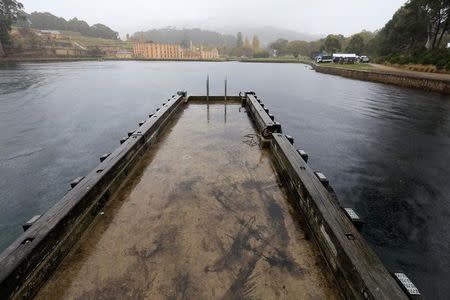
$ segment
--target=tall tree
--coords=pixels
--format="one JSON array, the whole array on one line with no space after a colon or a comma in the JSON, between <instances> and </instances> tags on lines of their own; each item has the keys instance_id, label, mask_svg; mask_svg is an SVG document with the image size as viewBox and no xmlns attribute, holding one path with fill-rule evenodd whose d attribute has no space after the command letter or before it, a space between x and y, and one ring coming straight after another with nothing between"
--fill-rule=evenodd
<instances>
[{"instance_id":1,"label":"tall tree","mask_svg":"<svg viewBox=\"0 0 450 300\"><path fill-rule=\"evenodd\" d=\"M429 50L439 47L442 40L442 36L447 32L449 27L450 9L450 0L411 0L412 3L416 3L416 5L423 9L427 16L427 41L425 47Z\"/></svg>"},{"instance_id":2,"label":"tall tree","mask_svg":"<svg viewBox=\"0 0 450 300\"><path fill-rule=\"evenodd\" d=\"M428 18L426 13L423 9L421 4L417 0L413 0L408 2L397 11L392 18L381 30L376 36L374 45L375 45L377 54L383 56L399 53L407 54L423 48L427 41L427 30Z\"/></svg>"},{"instance_id":3,"label":"tall tree","mask_svg":"<svg viewBox=\"0 0 450 300\"><path fill-rule=\"evenodd\" d=\"M260 50L260 41L257 35L255 35L253 36L252 45L253 51L257 52L258 51Z\"/></svg>"},{"instance_id":4,"label":"tall tree","mask_svg":"<svg viewBox=\"0 0 450 300\"><path fill-rule=\"evenodd\" d=\"M15 22L20 18L22 13L23 5L15 0L0 0L0 56L5 56L5 51L4 46L9 45L10 41L9 32L11 29L11 25Z\"/></svg>"},{"instance_id":5,"label":"tall tree","mask_svg":"<svg viewBox=\"0 0 450 300\"><path fill-rule=\"evenodd\" d=\"M286 54L288 53L288 45L289 41L285 39L279 39L274 42L272 42L269 46L269 48L276 51L278 57Z\"/></svg>"},{"instance_id":6,"label":"tall tree","mask_svg":"<svg viewBox=\"0 0 450 300\"><path fill-rule=\"evenodd\" d=\"M337 36L333 35L328 35L325 40L324 43L325 50L330 53L334 53L341 50L341 43Z\"/></svg>"},{"instance_id":7,"label":"tall tree","mask_svg":"<svg viewBox=\"0 0 450 300\"><path fill-rule=\"evenodd\" d=\"M301 55L305 56L309 56L309 43L305 41L295 40L297 41L292 41L288 43L288 49L289 53L293 55L296 59L297 58Z\"/></svg>"},{"instance_id":8,"label":"tall tree","mask_svg":"<svg viewBox=\"0 0 450 300\"><path fill-rule=\"evenodd\" d=\"M365 46L363 36L362 38L361 34L356 34L352 36L346 48L346 52L351 53L355 53L359 55L360 55L363 53Z\"/></svg>"},{"instance_id":9,"label":"tall tree","mask_svg":"<svg viewBox=\"0 0 450 300\"><path fill-rule=\"evenodd\" d=\"M241 48L244 46L243 37L241 32L238 32L237 35L236 47Z\"/></svg>"},{"instance_id":10,"label":"tall tree","mask_svg":"<svg viewBox=\"0 0 450 300\"><path fill-rule=\"evenodd\" d=\"M244 48L251 48L251 45L249 40L248 37L245 37L244 42Z\"/></svg>"}]
</instances>

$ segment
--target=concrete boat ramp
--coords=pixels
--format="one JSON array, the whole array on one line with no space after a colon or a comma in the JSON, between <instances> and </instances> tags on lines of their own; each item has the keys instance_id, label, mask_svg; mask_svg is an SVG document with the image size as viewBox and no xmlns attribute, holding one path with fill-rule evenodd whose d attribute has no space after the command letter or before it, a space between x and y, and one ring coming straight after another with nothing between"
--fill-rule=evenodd
<instances>
[{"instance_id":1,"label":"concrete boat ramp","mask_svg":"<svg viewBox=\"0 0 450 300\"><path fill-rule=\"evenodd\" d=\"M122 139L120 147L110 154L103 156L101 164L90 174L72 184L73 188L56 206L32 224L23 235L0 256L0 298L75 299L336 299L340 298L363 299L406 299L411 296L384 267L354 226L358 222L340 206L329 185L308 167L305 153L294 148L290 137L282 134L280 125L252 92L235 97L188 97L183 92L171 98L126 138Z\"/></svg>"}]
</instances>

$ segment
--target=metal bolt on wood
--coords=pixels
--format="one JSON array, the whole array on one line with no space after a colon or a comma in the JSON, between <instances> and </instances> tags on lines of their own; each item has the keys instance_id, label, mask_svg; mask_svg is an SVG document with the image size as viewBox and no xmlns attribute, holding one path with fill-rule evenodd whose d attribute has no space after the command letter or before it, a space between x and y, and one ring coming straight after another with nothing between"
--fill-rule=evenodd
<instances>
[{"instance_id":1,"label":"metal bolt on wood","mask_svg":"<svg viewBox=\"0 0 450 300\"><path fill-rule=\"evenodd\" d=\"M303 150L300 149L298 150L297 151L302 158L305 162L308 162L309 155Z\"/></svg>"},{"instance_id":2,"label":"metal bolt on wood","mask_svg":"<svg viewBox=\"0 0 450 300\"><path fill-rule=\"evenodd\" d=\"M23 230L25 231L29 229L41 216L42 215L36 215L34 216L24 224L22 226Z\"/></svg>"},{"instance_id":3,"label":"metal bolt on wood","mask_svg":"<svg viewBox=\"0 0 450 300\"><path fill-rule=\"evenodd\" d=\"M105 154L100 157L100 162L103 162L105 160L107 160L105 159L109 157L111 153L107 153L109 154Z\"/></svg>"},{"instance_id":4,"label":"metal bolt on wood","mask_svg":"<svg viewBox=\"0 0 450 300\"><path fill-rule=\"evenodd\" d=\"M329 182L327 178L323 173L319 172L315 172L316 177L318 178L321 183L325 186L328 186L329 184Z\"/></svg>"},{"instance_id":5,"label":"metal bolt on wood","mask_svg":"<svg viewBox=\"0 0 450 300\"><path fill-rule=\"evenodd\" d=\"M70 184L71 188L73 188L79 184L85 177L83 175L82 177L78 177L73 180Z\"/></svg>"},{"instance_id":6,"label":"metal bolt on wood","mask_svg":"<svg viewBox=\"0 0 450 300\"><path fill-rule=\"evenodd\" d=\"M291 144L294 144L294 138L293 137L289 135L285 135L285 136Z\"/></svg>"}]
</instances>

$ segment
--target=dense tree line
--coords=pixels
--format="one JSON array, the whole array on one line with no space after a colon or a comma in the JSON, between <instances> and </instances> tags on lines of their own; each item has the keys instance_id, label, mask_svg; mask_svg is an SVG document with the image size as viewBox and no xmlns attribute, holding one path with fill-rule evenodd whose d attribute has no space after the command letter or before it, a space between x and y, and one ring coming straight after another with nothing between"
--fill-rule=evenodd
<instances>
[{"instance_id":1,"label":"dense tree line","mask_svg":"<svg viewBox=\"0 0 450 300\"><path fill-rule=\"evenodd\" d=\"M186 43L186 41L192 41L194 45L206 45L216 47L233 46L236 42L236 36L221 34L217 32L195 28L193 29L186 29L164 28L162 29L155 29L142 32L138 32L132 35L131 39L141 41L152 41L158 43L168 43L172 44L179 43Z\"/></svg>"},{"instance_id":2,"label":"dense tree line","mask_svg":"<svg viewBox=\"0 0 450 300\"><path fill-rule=\"evenodd\" d=\"M269 48L276 51L279 56L291 55L295 57L303 56L308 57L313 57L319 53L326 53L330 54L340 52L344 52L355 53L359 55L366 55L371 54L372 40L376 37L374 33L367 31L363 31L349 37L345 37L340 34L331 34L320 40L309 42L297 40L291 41L284 39L279 39L269 44Z\"/></svg>"},{"instance_id":3,"label":"dense tree line","mask_svg":"<svg viewBox=\"0 0 450 300\"><path fill-rule=\"evenodd\" d=\"M11 42L9 36L9 32L11 29L12 24L16 22L21 18L23 5L19 2L15 0L0 0L0 57L5 55L5 48L7 49Z\"/></svg>"},{"instance_id":4,"label":"dense tree line","mask_svg":"<svg viewBox=\"0 0 450 300\"><path fill-rule=\"evenodd\" d=\"M393 17L379 32L375 38L373 43L374 53L382 60L393 63L404 64L431 64L440 69L446 69L450 70L450 49L446 49L446 44L450 42L449 38L450 20L450 0L410 0L395 13Z\"/></svg>"},{"instance_id":5,"label":"dense tree line","mask_svg":"<svg viewBox=\"0 0 450 300\"><path fill-rule=\"evenodd\" d=\"M53 30L70 31L77 32L85 36L95 37L109 39L118 39L118 33L114 31L110 28L102 24L95 24L91 26L85 21L74 18L67 21L63 18L55 16L49 13L34 12L26 16L28 18L25 22L29 24L33 28L44 30ZM20 22L19 25L23 25Z\"/></svg>"},{"instance_id":6,"label":"dense tree line","mask_svg":"<svg viewBox=\"0 0 450 300\"><path fill-rule=\"evenodd\" d=\"M238 32L236 38L236 44L232 47L223 47L220 51L224 54L235 57L255 57L259 58L270 57L269 53L261 48L261 43L259 38L257 35L253 35L253 37L251 40L246 36L245 36L240 32Z\"/></svg>"},{"instance_id":7,"label":"dense tree line","mask_svg":"<svg viewBox=\"0 0 450 300\"><path fill-rule=\"evenodd\" d=\"M359 55L368 55L378 61L402 64L431 64L440 69L450 69L450 49L446 49L446 45L450 42L450 0L409 0L394 14L392 18L381 30L374 32L363 31L349 37L330 34L325 38L314 42L296 41L291 41L280 39L270 44L269 48L276 51L278 55L308 56L313 57L318 53L325 52L330 54L340 52L355 53Z\"/></svg>"}]
</instances>

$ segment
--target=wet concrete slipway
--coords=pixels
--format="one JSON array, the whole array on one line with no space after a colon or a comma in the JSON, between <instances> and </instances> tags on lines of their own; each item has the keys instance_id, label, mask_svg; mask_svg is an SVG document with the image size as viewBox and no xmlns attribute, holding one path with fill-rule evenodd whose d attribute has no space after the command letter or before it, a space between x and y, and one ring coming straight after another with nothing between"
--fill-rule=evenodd
<instances>
[{"instance_id":1,"label":"wet concrete slipway","mask_svg":"<svg viewBox=\"0 0 450 300\"><path fill-rule=\"evenodd\" d=\"M256 132L245 111L239 104L218 105L189 104L174 117L162 137L146 153L122 186L38 295L37 299L144 299L235 299L239 298L268 299L333 299L339 297L339 292L315 244L308 238L303 221L287 201L287 197L277 178L268 150L260 149Z\"/></svg>"},{"instance_id":2,"label":"wet concrete slipway","mask_svg":"<svg viewBox=\"0 0 450 300\"><path fill-rule=\"evenodd\" d=\"M119 140L156 109L167 96L180 89L188 91L190 95L205 95L205 78L208 73L211 79L211 93L223 96L223 81L226 76L229 80L229 94L236 95L241 91L254 90L281 123L284 131L295 138L295 146L310 153L308 164L313 170L323 172L336 192L342 205L354 208L364 221L361 233L382 260L390 272L403 271L410 277L427 299L447 299L450 292L448 281L450 274L450 201L450 172L450 103L449 96L383 84L353 80L317 73L302 65L296 64L197 63L160 62L75 62L71 63L21 64L0 67L0 251L4 251L23 233L22 224L36 215L43 215L61 200L75 177L88 175L98 164L100 155L111 152L119 146Z\"/></svg>"}]
</instances>

